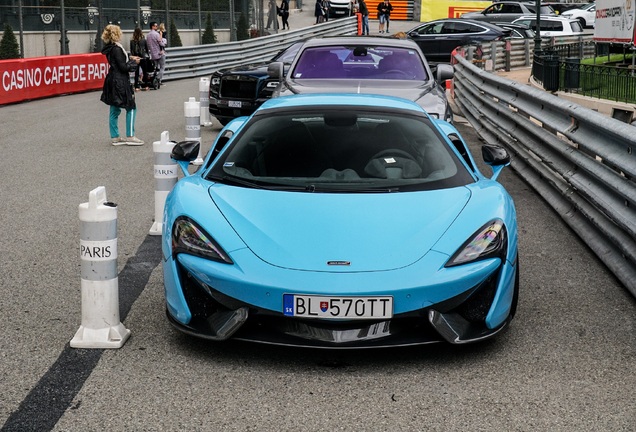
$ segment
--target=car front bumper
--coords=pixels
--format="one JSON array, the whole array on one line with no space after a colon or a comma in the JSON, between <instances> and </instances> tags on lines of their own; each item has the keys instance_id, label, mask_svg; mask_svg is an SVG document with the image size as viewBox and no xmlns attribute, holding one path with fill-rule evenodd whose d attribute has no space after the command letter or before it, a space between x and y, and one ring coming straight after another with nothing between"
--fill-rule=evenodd
<instances>
[{"instance_id":1,"label":"car front bumper","mask_svg":"<svg viewBox=\"0 0 636 432\"><path fill-rule=\"evenodd\" d=\"M163 263L167 305L167 315L171 324L184 333L216 341L235 339L282 345L329 348L351 348L401 346L424 344L444 341L454 344L474 342L489 338L504 330L512 317L511 310L518 280L516 265L496 259L475 263L469 271L470 277L453 280L447 273L429 279L439 282L423 287L404 287L381 291L385 281L408 280L410 275L388 272L370 273L366 275L334 275L348 280L345 285L354 280L371 289L363 295L391 294L394 298L394 316L386 320L348 320L338 321L289 317L282 314L282 293L298 292L301 285L291 277L280 279L290 281L288 286L277 286L271 281L289 270L279 269L280 275L266 276L264 272L256 273L261 277L251 280L242 274L242 280L236 280L230 273L222 274L235 267L181 254L177 260L170 258ZM307 292L326 294L311 285L326 286L324 277L330 277L323 274L313 281L305 280ZM355 293L340 291L337 295L351 295ZM459 275L458 269L454 268L455 275ZM217 268L211 272L210 265Z\"/></svg>"}]
</instances>

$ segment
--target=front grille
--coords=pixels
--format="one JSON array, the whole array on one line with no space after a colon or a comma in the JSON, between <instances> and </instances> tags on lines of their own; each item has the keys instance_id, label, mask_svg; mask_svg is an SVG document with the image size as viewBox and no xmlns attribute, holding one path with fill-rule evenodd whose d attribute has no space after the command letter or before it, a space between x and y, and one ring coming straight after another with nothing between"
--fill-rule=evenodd
<instances>
[{"instance_id":1,"label":"front grille","mask_svg":"<svg viewBox=\"0 0 636 432\"><path fill-rule=\"evenodd\" d=\"M224 98L251 99L255 99L257 96L257 86L258 80L253 77L237 75L222 76L220 88L220 96Z\"/></svg>"}]
</instances>

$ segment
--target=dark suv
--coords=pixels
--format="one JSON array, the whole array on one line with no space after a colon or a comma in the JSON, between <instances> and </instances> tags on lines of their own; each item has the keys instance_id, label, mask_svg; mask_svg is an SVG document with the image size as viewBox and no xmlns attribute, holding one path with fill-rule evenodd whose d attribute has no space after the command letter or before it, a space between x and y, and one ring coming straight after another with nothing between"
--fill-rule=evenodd
<instances>
[{"instance_id":1,"label":"dark suv","mask_svg":"<svg viewBox=\"0 0 636 432\"><path fill-rule=\"evenodd\" d=\"M506 1L500 1L493 4L481 11L464 13L459 17L475 20L490 22L510 22L523 16L536 15L536 4L532 2ZM554 9L550 6L540 5L540 15L555 15Z\"/></svg>"},{"instance_id":2,"label":"dark suv","mask_svg":"<svg viewBox=\"0 0 636 432\"><path fill-rule=\"evenodd\" d=\"M269 61L251 64L242 65L227 69L216 71L211 75L209 94L209 113L217 118L223 126L234 118L251 114L264 102L271 97L273 92L280 82L276 79L270 78L267 73L267 67L272 62L281 62L287 66L290 64L303 42L296 42L280 52Z\"/></svg>"}]
</instances>

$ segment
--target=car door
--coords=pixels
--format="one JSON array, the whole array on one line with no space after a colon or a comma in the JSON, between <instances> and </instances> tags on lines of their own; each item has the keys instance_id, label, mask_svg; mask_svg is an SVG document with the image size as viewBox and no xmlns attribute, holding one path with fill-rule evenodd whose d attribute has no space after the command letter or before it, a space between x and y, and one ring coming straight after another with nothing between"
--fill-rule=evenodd
<instances>
[{"instance_id":1,"label":"car door","mask_svg":"<svg viewBox=\"0 0 636 432\"><path fill-rule=\"evenodd\" d=\"M431 21L433 22L426 23L410 32L408 36L417 43L424 54L429 61L436 61L441 57L440 50L440 46L441 40L445 37L443 33L444 21Z\"/></svg>"},{"instance_id":2,"label":"car door","mask_svg":"<svg viewBox=\"0 0 636 432\"><path fill-rule=\"evenodd\" d=\"M482 33L487 30L485 28L471 23L458 20L446 21L442 30L443 37L439 38L439 56L438 61L447 63L450 62L450 55L453 50L459 46L466 45L475 40L479 40L483 36Z\"/></svg>"}]
</instances>

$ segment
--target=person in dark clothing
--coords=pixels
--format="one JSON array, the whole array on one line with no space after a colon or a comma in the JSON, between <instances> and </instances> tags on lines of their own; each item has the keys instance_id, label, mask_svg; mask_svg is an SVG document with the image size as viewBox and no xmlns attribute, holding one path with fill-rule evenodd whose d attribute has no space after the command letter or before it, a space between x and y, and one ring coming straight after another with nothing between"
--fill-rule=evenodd
<instances>
[{"instance_id":1,"label":"person in dark clothing","mask_svg":"<svg viewBox=\"0 0 636 432\"><path fill-rule=\"evenodd\" d=\"M282 29L284 30L285 28L289 29L289 25L288 21L289 15L289 0L282 0L280 8L280 13L282 20Z\"/></svg>"},{"instance_id":2,"label":"person in dark clothing","mask_svg":"<svg viewBox=\"0 0 636 432\"><path fill-rule=\"evenodd\" d=\"M136 111L135 97L130 80L130 75L138 66L140 58L135 56L129 56L120 43L122 35L120 27L112 24L105 27L101 37L105 44L101 52L106 56L110 67L104 82L103 89L100 100L110 106L109 121L109 126L112 145L144 145L143 141L135 137L134 130ZM122 108L126 110L126 138L119 137L118 119Z\"/></svg>"},{"instance_id":3,"label":"person in dark clothing","mask_svg":"<svg viewBox=\"0 0 636 432\"><path fill-rule=\"evenodd\" d=\"M369 13L368 8L364 0L359 0L358 5L358 10L362 17L362 35L369 35Z\"/></svg>"},{"instance_id":4,"label":"person in dark clothing","mask_svg":"<svg viewBox=\"0 0 636 432\"><path fill-rule=\"evenodd\" d=\"M383 2L379 3L377 7L379 24L379 33L385 33L384 27L386 23L386 33L390 32L389 31L389 24L390 14L393 8L389 1L390 0L384 0Z\"/></svg>"},{"instance_id":5,"label":"person in dark clothing","mask_svg":"<svg viewBox=\"0 0 636 432\"><path fill-rule=\"evenodd\" d=\"M322 0L322 8L324 12L324 22L326 22L329 20L330 10L330 4L329 0Z\"/></svg>"},{"instance_id":6,"label":"person in dark clothing","mask_svg":"<svg viewBox=\"0 0 636 432\"><path fill-rule=\"evenodd\" d=\"M130 42L130 54L137 57L142 58L149 58L148 50L146 40L140 27L136 27L133 33L132 38ZM135 91L139 91L141 87L139 81L140 73L140 69L138 66L135 71L134 85ZM145 73L149 73L153 71L143 71Z\"/></svg>"},{"instance_id":7,"label":"person in dark clothing","mask_svg":"<svg viewBox=\"0 0 636 432\"><path fill-rule=\"evenodd\" d=\"M325 12L322 6L322 0L316 0L315 7L315 12L314 14L316 18L316 20L315 24L321 23L324 22L324 16Z\"/></svg>"}]
</instances>

